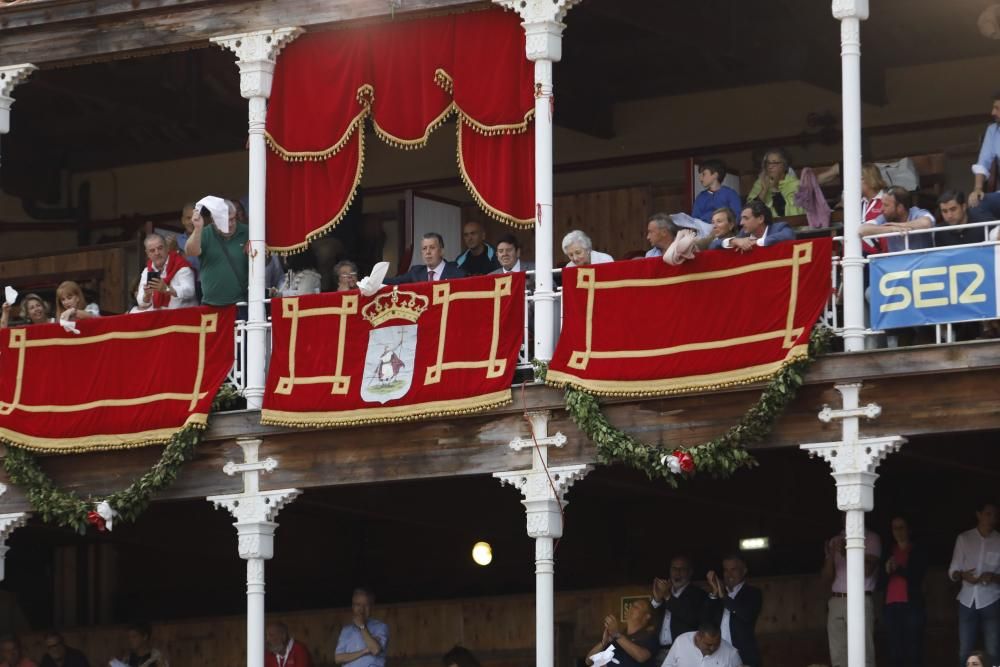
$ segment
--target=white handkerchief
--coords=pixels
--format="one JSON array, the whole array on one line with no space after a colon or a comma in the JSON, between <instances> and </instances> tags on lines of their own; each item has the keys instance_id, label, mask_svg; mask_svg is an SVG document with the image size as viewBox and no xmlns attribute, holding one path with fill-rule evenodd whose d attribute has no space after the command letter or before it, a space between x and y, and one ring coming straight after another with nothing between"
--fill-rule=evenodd
<instances>
[{"instance_id":1,"label":"white handkerchief","mask_svg":"<svg viewBox=\"0 0 1000 667\"><path fill-rule=\"evenodd\" d=\"M76 325L76 322L71 320L66 320L60 319L59 324L63 327L65 331L79 335L80 332Z\"/></svg>"},{"instance_id":2,"label":"white handkerchief","mask_svg":"<svg viewBox=\"0 0 1000 667\"><path fill-rule=\"evenodd\" d=\"M619 664L618 660L614 658L615 646L611 644L608 648L601 652L595 654L589 659L592 663L593 667L602 667L610 662L611 663Z\"/></svg>"},{"instance_id":3,"label":"white handkerchief","mask_svg":"<svg viewBox=\"0 0 1000 667\"><path fill-rule=\"evenodd\" d=\"M13 305L17 301L18 292L14 288L10 286L6 286L4 291L5 295L5 300L7 304Z\"/></svg>"},{"instance_id":4,"label":"white handkerchief","mask_svg":"<svg viewBox=\"0 0 1000 667\"><path fill-rule=\"evenodd\" d=\"M383 285L383 281L389 267L389 262L379 262L374 266L370 275L363 278L358 282L358 287L362 294L366 296L373 296Z\"/></svg>"},{"instance_id":5,"label":"white handkerchief","mask_svg":"<svg viewBox=\"0 0 1000 667\"><path fill-rule=\"evenodd\" d=\"M108 662L109 667L129 667L126 663L121 661L117 659L113 659Z\"/></svg>"}]
</instances>

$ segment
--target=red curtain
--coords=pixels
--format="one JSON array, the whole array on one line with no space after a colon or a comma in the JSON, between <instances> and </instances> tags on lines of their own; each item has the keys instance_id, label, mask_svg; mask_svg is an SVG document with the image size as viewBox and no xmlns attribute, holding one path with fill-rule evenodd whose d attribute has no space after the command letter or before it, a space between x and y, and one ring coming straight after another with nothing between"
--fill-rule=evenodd
<instances>
[{"instance_id":1,"label":"red curtain","mask_svg":"<svg viewBox=\"0 0 1000 667\"><path fill-rule=\"evenodd\" d=\"M283 51L276 68L267 121L267 139L272 150L268 159L267 196L267 245L278 252L294 252L335 226L346 212L362 177L364 158L364 119L370 115L377 136L399 148L421 148L432 131L455 114L459 148L457 160L462 178L477 202L490 216L512 225L534 224L534 140L529 126L533 113L533 69L524 52L524 34L516 15L498 10L483 11L303 36Z\"/></svg>"},{"instance_id":2,"label":"red curtain","mask_svg":"<svg viewBox=\"0 0 1000 667\"><path fill-rule=\"evenodd\" d=\"M749 254L718 250L704 252L680 266L667 266L660 258L595 265L563 271L563 328L547 374L548 381L559 386L570 384L604 395L639 395L715 389L769 379L782 365L807 355L809 335L831 293L831 239L823 239L756 248Z\"/></svg>"}]
</instances>

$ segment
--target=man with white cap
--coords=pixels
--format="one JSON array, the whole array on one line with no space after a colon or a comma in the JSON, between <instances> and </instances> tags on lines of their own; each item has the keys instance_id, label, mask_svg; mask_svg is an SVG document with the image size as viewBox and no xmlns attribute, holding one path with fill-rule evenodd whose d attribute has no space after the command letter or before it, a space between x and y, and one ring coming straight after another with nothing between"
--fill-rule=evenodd
<instances>
[{"instance_id":1,"label":"man with white cap","mask_svg":"<svg viewBox=\"0 0 1000 667\"><path fill-rule=\"evenodd\" d=\"M215 196L206 196L197 202L192 217L193 229L187 241L186 250L187 255L200 258L203 304L217 306L227 305L247 301L248 277L248 263L245 249L249 239L248 226L237 223L235 206L231 202Z\"/></svg>"}]
</instances>

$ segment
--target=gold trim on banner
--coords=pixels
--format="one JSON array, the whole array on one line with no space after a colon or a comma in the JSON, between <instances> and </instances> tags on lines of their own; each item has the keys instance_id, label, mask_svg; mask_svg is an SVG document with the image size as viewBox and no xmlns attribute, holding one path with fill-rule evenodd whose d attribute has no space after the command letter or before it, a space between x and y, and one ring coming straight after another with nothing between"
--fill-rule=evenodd
<instances>
[{"instance_id":1,"label":"gold trim on banner","mask_svg":"<svg viewBox=\"0 0 1000 667\"><path fill-rule=\"evenodd\" d=\"M445 108L425 129L422 135L416 139L405 139L395 136L384 129L377 121L374 114L372 116L372 123L376 133L381 139L391 146L404 150L415 150L425 147L428 143L430 134L443 125L456 110L454 103L449 103Z\"/></svg>"},{"instance_id":2,"label":"gold trim on banner","mask_svg":"<svg viewBox=\"0 0 1000 667\"><path fill-rule=\"evenodd\" d=\"M418 419L470 414L510 404L512 399L510 388L472 398L458 399L451 399L415 404L341 411L301 412L264 409L261 414L261 424L303 427L352 426L368 424L412 421Z\"/></svg>"},{"instance_id":3,"label":"gold trim on banner","mask_svg":"<svg viewBox=\"0 0 1000 667\"><path fill-rule=\"evenodd\" d=\"M356 100L361 108L354 118L350 120L341 137L332 145L328 148L316 151L292 151L287 149L265 129L264 135L268 146L285 161L293 162L310 161L322 161L340 152L350 140L355 131L363 131L362 125L365 118L371 111L371 104L374 97L374 89L370 83L360 85L356 92Z\"/></svg>"},{"instance_id":4,"label":"gold trim on banner","mask_svg":"<svg viewBox=\"0 0 1000 667\"><path fill-rule=\"evenodd\" d=\"M158 429L128 434L111 434L88 436L73 438L47 438L32 436L0 427L0 437L24 449L44 453L77 453L138 448L167 442L179 432L190 426L203 429L207 423L207 414L197 413L189 416L181 427Z\"/></svg>"},{"instance_id":5,"label":"gold trim on banner","mask_svg":"<svg viewBox=\"0 0 1000 667\"><path fill-rule=\"evenodd\" d=\"M571 385L602 396L625 397L635 397L676 394L699 391L714 391L766 381L785 366L808 356L808 343L793 347L783 359L773 362L732 371L657 380L639 380L625 381L590 379L578 377L573 374L549 369L546 374L546 384L557 387Z\"/></svg>"},{"instance_id":6,"label":"gold trim on banner","mask_svg":"<svg viewBox=\"0 0 1000 667\"><path fill-rule=\"evenodd\" d=\"M730 269L698 272L663 278L644 278L597 281L595 268L581 268L577 270L576 288L586 289L584 350L572 350L566 367L585 371L591 359L620 359L661 357L680 353L745 345L780 338L784 349L792 348L805 329L793 327L798 295L800 265L812 262L812 243L801 243L792 246L791 257L754 263ZM734 338L710 340L660 348L637 350L593 350L593 330L594 312L597 290L631 287L658 287L725 278L785 267L791 268L789 301L786 310L785 327L779 330L763 332Z\"/></svg>"},{"instance_id":7,"label":"gold trim on banner","mask_svg":"<svg viewBox=\"0 0 1000 667\"><path fill-rule=\"evenodd\" d=\"M281 317L291 319L288 349L288 376L280 376L274 391L276 394L291 395L296 385L331 384L331 395L346 395L349 390L351 377L343 375L344 353L346 339L347 317L358 313L359 298L358 294L347 294L342 297L341 306L334 306L300 309L298 296L281 299ZM296 376L296 356L298 324L300 318L324 316L333 315L339 317L335 373L329 376Z\"/></svg>"},{"instance_id":8,"label":"gold trim on banner","mask_svg":"<svg viewBox=\"0 0 1000 667\"><path fill-rule=\"evenodd\" d=\"M165 400L188 401L190 411L208 394L201 389L204 372L207 338L207 334L217 332L218 313L201 313L199 325L172 325L143 331L125 332L110 332L89 336L77 336L62 338L29 340L28 335L30 328L12 329L9 340L9 348L18 350L18 359L13 396L11 403L0 401L0 415L9 415L16 410L31 413L68 413L103 407L121 407L143 405ZM193 388L189 393L167 392L129 398L105 399L79 404L42 405L27 405L20 403L27 360L26 356L28 348L38 348L89 345L113 340L142 340L155 338L175 333L198 334L198 360Z\"/></svg>"},{"instance_id":9,"label":"gold trim on banner","mask_svg":"<svg viewBox=\"0 0 1000 667\"><path fill-rule=\"evenodd\" d=\"M464 162L462 136L463 117L460 113L456 123L457 137L457 146L456 153L460 176L464 184L480 208L490 217L502 223L515 227L524 228L533 227L536 223L536 218L520 219L490 205L479 192L468 173Z\"/></svg>"},{"instance_id":10,"label":"gold trim on banner","mask_svg":"<svg viewBox=\"0 0 1000 667\"><path fill-rule=\"evenodd\" d=\"M495 279L493 290L456 292L452 294L450 285L447 281L435 282L433 286L433 305L442 305L436 362L426 368L424 386L441 382L443 372L458 369L486 369L486 379L494 379L505 375L508 360L497 358L500 336L501 312L502 298L511 296L512 276L506 275ZM444 353L447 335L447 326L450 304L455 301L466 300L481 300L493 299L493 311L490 353L489 358L481 361L462 361L444 362Z\"/></svg>"}]
</instances>

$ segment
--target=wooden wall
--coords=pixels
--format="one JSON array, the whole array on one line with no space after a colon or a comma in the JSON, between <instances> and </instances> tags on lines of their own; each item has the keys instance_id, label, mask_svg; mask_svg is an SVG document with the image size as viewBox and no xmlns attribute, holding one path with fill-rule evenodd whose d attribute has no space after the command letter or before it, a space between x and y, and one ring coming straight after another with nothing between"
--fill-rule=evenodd
<instances>
[{"instance_id":1,"label":"wooden wall","mask_svg":"<svg viewBox=\"0 0 1000 667\"><path fill-rule=\"evenodd\" d=\"M534 664L534 595L514 595L499 597L377 605L375 616L387 622L391 629L389 663L394 667L440 667L439 657L457 642L473 650L487 667L520 667ZM756 630L767 667L801 667L828 662L825 625L827 588L817 575L801 575L761 579L752 582L763 589L765 605ZM154 645L166 652L173 667L235 667L245 664L245 620L242 616L200 619L154 624ZM603 616L619 611L622 596L648 595L647 586L556 593L557 667L572 667L600 637ZM925 581L928 597L928 665L954 661L956 628L954 590L943 571L932 570ZM287 623L293 636L307 644L317 665L333 665L333 651L339 627L349 620L349 608L335 608L274 615ZM84 651L94 665L100 665L125 649L125 629L118 625L65 631L68 644ZM23 637L27 655L35 660L42 656L43 638L37 633ZM191 608L197 608L197 591L178 591L189 597Z\"/></svg>"}]
</instances>

